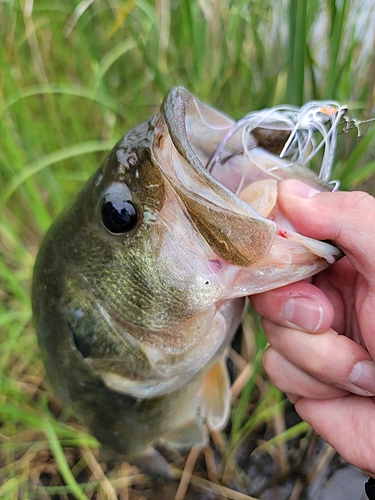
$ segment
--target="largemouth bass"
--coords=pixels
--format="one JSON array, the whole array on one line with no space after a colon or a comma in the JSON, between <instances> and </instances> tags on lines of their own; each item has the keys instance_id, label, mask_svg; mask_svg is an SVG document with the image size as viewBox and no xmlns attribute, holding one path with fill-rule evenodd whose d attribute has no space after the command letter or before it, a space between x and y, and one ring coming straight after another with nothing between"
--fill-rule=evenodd
<instances>
[{"instance_id":1,"label":"largemouth bass","mask_svg":"<svg viewBox=\"0 0 375 500\"><path fill-rule=\"evenodd\" d=\"M229 382L225 361L226 349L243 315L246 296L300 280L320 271L342 255L335 246L298 235L277 208L277 182L286 177L298 178L321 190L331 190L332 186L321 180L307 168L277 155L278 143L285 143L291 133L257 128L247 134L245 144L242 132L228 133L235 125L232 119L199 101L183 88L177 87L167 93L159 113L126 134L116 145L73 202L54 223L45 237L36 261L33 283L33 307L36 329L47 373L57 395L63 403L72 405L98 440L120 457L136 457L157 442L180 447L205 444L207 437L206 425L217 431L226 425L230 412Z\"/></svg>"}]
</instances>

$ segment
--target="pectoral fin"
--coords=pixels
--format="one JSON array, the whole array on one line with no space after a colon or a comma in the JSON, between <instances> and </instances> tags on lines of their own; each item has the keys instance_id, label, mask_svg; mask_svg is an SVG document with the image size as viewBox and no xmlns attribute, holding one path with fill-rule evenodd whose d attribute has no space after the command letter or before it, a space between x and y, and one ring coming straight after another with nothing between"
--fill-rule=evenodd
<instances>
[{"instance_id":1,"label":"pectoral fin","mask_svg":"<svg viewBox=\"0 0 375 500\"><path fill-rule=\"evenodd\" d=\"M169 445L175 448L183 449L187 449L193 446L205 446L207 442L208 438L206 429L202 420L197 417L197 418L190 420L182 426L167 433L163 435L160 441L164 442Z\"/></svg>"},{"instance_id":2,"label":"pectoral fin","mask_svg":"<svg viewBox=\"0 0 375 500\"><path fill-rule=\"evenodd\" d=\"M170 466L164 457L157 451L154 448L150 447L140 456L132 459L131 462L135 464L143 473L147 475L154 480L158 480L162 478L166 480L173 478L173 472Z\"/></svg>"},{"instance_id":3,"label":"pectoral fin","mask_svg":"<svg viewBox=\"0 0 375 500\"><path fill-rule=\"evenodd\" d=\"M230 384L229 377L226 365L225 357L222 357L211 369L207 375L200 390L200 405L201 415L206 418L211 429L215 431L219 431L223 429L228 422L230 411Z\"/></svg>"}]
</instances>

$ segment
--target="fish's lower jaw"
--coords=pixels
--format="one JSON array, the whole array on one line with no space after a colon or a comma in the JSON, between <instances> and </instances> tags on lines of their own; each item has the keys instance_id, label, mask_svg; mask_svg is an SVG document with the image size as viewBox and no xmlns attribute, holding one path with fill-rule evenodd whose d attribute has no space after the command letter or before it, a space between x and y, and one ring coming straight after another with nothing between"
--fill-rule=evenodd
<instances>
[{"instance_id":1,"label":"fish's lower jaw","mask_svg":"<svg viewBox=\"0 0 375 500\"><path fill-rule=\"evenodd\" d=\"M318 241L303 237L287 230L288 238L283 231L283 236L277 235L270 251L266 258L255 267L251 268L244 268L239 270L233 282L230 290L231 296L239 296L250 295L264 292L302 280L312 276L323 270L343 256L343 253L336 247L327 243Z\"/></svg>"}]
</instances>

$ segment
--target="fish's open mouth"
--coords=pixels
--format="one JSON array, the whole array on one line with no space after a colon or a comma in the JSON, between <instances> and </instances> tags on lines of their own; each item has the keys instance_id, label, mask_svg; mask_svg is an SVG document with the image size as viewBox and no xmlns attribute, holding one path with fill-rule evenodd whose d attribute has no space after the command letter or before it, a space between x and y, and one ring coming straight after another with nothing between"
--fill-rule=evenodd
<instances>
[{"instance_id":1,"label":"fish's open mouth","mask_svg":"<svg viewBox=\"0 0 375 500\"><path fill-rule=\"evenodd\" d=\"M245 267L255 265L265 259L279 266L305 261L307 251L331 264L342 256L342 252L333 245L299 235L277 207L278 184L282 179L295 178L321 191L331 191L337 189L337 183L328 182L333 160L338 120L342 117L339 105L333 103L324 116L311 121L312 111L318 107L315 102L304 108L287 107L284 113L268 110L251 114L237 122L220 112L202 103L183 88L175 88L167 94L161 110L166 122L173 143L178 152L190 166L174 167L175 186L194 221L199 227L210 233L207 240L219 256L233 264ZM322 147L326 147L322 160L322 171L320 177L305 166ZM314 136L316 129L324 139L317 143ZM259 249L251 254L245 249L250 247ZM209 211L211 220L201 221ZM230 250L226 252L222 249L229 245ZM215 235L215 224L218 228Z\"/></svg>"}]
</instances>

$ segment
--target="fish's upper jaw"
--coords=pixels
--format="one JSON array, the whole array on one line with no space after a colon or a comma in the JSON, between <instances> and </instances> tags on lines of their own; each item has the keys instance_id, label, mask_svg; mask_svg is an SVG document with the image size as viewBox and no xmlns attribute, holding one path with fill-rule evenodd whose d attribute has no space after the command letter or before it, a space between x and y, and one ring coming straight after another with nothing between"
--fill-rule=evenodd
<instances>
[{"instance_id":1,"label":"fish's upper jaw","mask_svg":"<svg viewBox=\"0 0 375 500\"><path fill-rule=\"evenodd\" d=\"M174 133L163 137L162 145L155 143L153 151L154 158L160 169L177 194L198 230L219 258L238 266L246 266L255 264L267 255L274 239L276 232L275 224L258 213L231 192L222 184L209 174L191 148L187 135L185 119L187 106L179 106L175 103L176 113L165 112L166 120L174 120L167 123L169 132L175 127ZM182 136L177 135L176 130L180 131Z\"/></svg>"}]
</instances>

